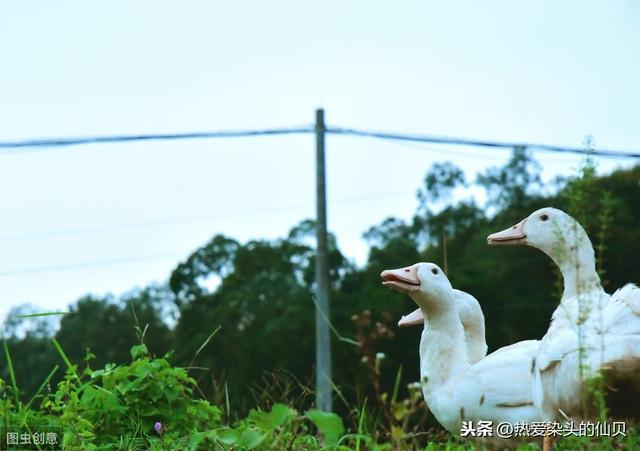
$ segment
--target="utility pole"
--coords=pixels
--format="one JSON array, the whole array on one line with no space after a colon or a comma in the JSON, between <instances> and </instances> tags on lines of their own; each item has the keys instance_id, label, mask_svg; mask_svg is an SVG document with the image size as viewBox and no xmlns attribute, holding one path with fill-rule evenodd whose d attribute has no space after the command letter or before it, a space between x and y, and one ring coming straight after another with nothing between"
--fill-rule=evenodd
<instances>
[{"instance_id":1,"label":"utility pole","mask_svg":"<svg viewBox=\"0 0 640 451\"><path fill-rule=\"evenodd\" d=\"M329 328L329 274L327 232L325 169L325 132L324 109L317 109L315 118L316 154L316 199L317 205L316 228L317 245L316 254L316 312L315 316L316 338L316 407L320 410L328 412L332 411L332 391L331 346Z\"/></svg>"}]
</instances>

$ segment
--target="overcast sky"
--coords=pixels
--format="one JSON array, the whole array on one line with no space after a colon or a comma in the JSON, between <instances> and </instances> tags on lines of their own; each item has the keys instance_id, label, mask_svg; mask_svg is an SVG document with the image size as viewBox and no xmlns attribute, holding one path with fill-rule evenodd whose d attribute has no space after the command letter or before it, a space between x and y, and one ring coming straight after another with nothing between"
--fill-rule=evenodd
<instances>
[{"instance_id":1,"label":"overcast sky","mask_svg":"<svg viewBox=\"0 0 640 451\"><path fill-rule=\"evenodd\" d=\"M155 133L296 126L312 123L315 108L323 106L330 125L473 138L578 146L591 134L600 148L640 151L640 3L636 1L491 1L440 2L288 1L254 2L73 1L41 2L22 0L0 5L0 140L124 133ZM0 316L14 305L29 302L46 310L63 309L85 293L119 293L167 278L174 265L218 232L242 240L281 237L301 219L314 216L314 153L312 135L194 141L152 142L111 145L87 145L59 150L0 152ZM365 261L367 248L360 235L389 215L408 219L416 209L415 193L431 163L450 159L469 176L508 159L508 151L407 145L360 138L330 136L327 140L329 227L337 234L342 251L359 263ZM580 158L537 152L546 178L574 172ZM632 162L597 159L601 174Z\"/></svg>"}]
</instances>

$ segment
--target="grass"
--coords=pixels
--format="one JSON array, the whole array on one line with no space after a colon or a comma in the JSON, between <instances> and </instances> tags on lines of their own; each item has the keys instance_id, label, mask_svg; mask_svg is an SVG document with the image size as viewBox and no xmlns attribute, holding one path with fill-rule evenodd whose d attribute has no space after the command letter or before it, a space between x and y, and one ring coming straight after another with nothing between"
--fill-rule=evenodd
<instances>
[{"instance_id":1,"label":"grass","mask_svg":"<svg viewBox=\"0 0 640 451\"><path fill-rule=\"evenodd\" d=\"M152 357L142 342L132 348L132 363L121 365L106 364L104 368L79 372L55 338L52 343L66 367L66 376L51 393L46 388L60 367L55 366L43 381L36 393L26 404L20 401L19 391L7 342L3 337L4 355L11 381L9 385L0 380L0 415L5 429L16 425L32 434L44 429L60 431L64 450L139 449L161 450L182 449L252 449L369 450L416 449L461 451L481 448L435 429L411 433L406 412L397 406L413 405L416 401L401 399L399 383L401 368L397 372L391 391L387 406L371 405L366 398L360 406L351 406L355 414L347 423L338 415L313 409L303 412L283 403L274 403L269 410L252 409L246 417L231 421L231 399L225 384L223 405L215 406L197 396L195 380L189 377L186 369L173 367L165 357ZM570 437L557 440L557 449L619 449L640 444L640 436L631 429L626 437L610 438ZM389 434L386 416L374 414L386 407L395 412L397 420ZM517 449L538 449L537 445L529 444ZM410 391L410 395L417 399L422 395ZM156 431L156 423L161 423L161 429Z\"/></svg>"}]
</instances>

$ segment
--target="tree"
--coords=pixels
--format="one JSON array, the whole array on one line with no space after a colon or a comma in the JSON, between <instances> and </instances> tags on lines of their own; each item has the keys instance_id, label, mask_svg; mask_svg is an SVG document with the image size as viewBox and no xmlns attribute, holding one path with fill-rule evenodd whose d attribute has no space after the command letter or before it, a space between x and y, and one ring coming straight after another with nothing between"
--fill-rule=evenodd
<instances>
[{"instance_id":1,"label":"tree","mask_svg":"<svg viewBox=\"0 0 640 451\"><path fill-rule=\"evenodd\" d=\"M239 247L239 243L222 235L215 235L211 241L189 256L185 262L179 264L172 273L169 280L169 286L176 298L176 303L180 305L206 293L207 289L201 284L205 278L213 274L223 277L233 270L232 262Z\"/></svg>"},{"instance_id":2,"label":"tree","mask_svg":"<svg viewBox=\"0 0 640 451\"><path fill-rule=\"evenodd\" d=\"M222 273L219 285L212 293L194 289L179 292L189 292L191 297L179 303L180 317L175 330L175 345L181 362L188 363L213 330L221 326L215 337L197 357L197 366L208 368L211 373L198 375L218 380L224 377L238 400L250 403L248 385L259 380L264 372L284 368L303 379L310 374L314 359L314 319L315 315L313 299L314 249L307 241L314 232L313 221L303 221L292 229L287 239L272 241L258 240L235 246L233 252L225 254L227 271ZM337 248L335 237L329 236L330 274L335 287L349 265ZM218 237L190 256L187 262L195 262L198 255L212 255L219 243L231 243L228 238ZM194 286L192 273L204 278L208 275L206 265L201 265L202 270L188 272L187 283L180 286ZM215 265L208 265L208 272L216 271ZM208 383L206 389L210 392L214 387Z\"/></svg>"},{"instance_id":3,"label":"tree","mask_svg":"<svg viewBox=\"0 0 640 451\"><path fill-rule=\"evenodd\" d=\"M418 199L420 203L420 209L426 209L428 204L433 204L441 200L449 200L454 189L459 186L465 186L466 182L464 174L462 170L450 162L444 162L442 163L435 163L428 171L424 179L424 188L418 191Z\"/></svg>"},{"instance_id":4,"label":"tree","mask_svg":"<svg viewBox=\"0 0 640 451\"><path fill-rule=\"evenodd\" d=\"M171 340L171 334L168 326L162 319L160 306L164 303L167 290L156 286L151 287L131 293L118 300L112 297L100 298L87 295L70 308L71 313L63 317L55 337L71 361L76 362L82 361L89 351L95 355L95 365L100 366L110 362L123 363L130 360L130 347L139 342L139 333L145 332L145 342L151 352L161 355L168 351Z\"/></svg>"},{"instance_id":5,"label":"tree","mask_svg":"<svg viewBox=\"0 0 640 451\"><path fill-rule=\"evenodd\" d=\"M489 196L489 201L495 210L504 209L511 207L525 205L527 200L527 196L534 192L541 185L540 174L541 166L530 156L525 147L515 147L508 163L503 168L490 168L483 174L479 174L477 178L477 183L481 186L485 188Z\"/></svg>"}]
</instances>

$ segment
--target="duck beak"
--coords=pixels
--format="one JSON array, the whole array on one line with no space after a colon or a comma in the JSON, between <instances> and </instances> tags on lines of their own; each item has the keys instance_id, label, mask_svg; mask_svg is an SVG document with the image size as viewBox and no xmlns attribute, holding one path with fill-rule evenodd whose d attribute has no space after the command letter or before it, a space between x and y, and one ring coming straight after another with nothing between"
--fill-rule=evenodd
<instances>
[{"instance_id":1,"label":"duck beak","mask_svg":"<svg viewBox=\"0 0 640 451\"><path fill-rule=\"evenodd\" d=\"M383 285L389 288L403 293L410 294L420 289L420 280L417 274L418 264L405 268L390 270L386 270L381 273L383 281ZM398 323L398 327L407 327L424 324L424 317L421 310L417 309L409 314L402 317Z\"/></svg>"},{"instance_id":2,"label":"duck beak","mask_svg":"<svg viewBox=\"0 0 640 451\"><path fill-rule=\"evenodd\" d=\"M416 326L424 324L424 316L422 310L419 308L409 314L402 316L398 323L398 327L407 327Z\"/></svg>"},{"instance_id":3,"label":"duck beak","mask_svg":"<svg viewBox=\"0 0 640 451\"><path fill-rule=\"evenodd\" d=\"M399 269L387 270L383 271L381 274L383 281L383 285L400 292L407 293L417 291L420 287L420 281L417 274L417 264L409 267Z\"/></svg>"},{"instance_id":4,"label":"duck beak","mask_svg":"<svg viewBox=\"0 0 640 451\"><path fill-rule=\"evenodd\" d=\"M514 245L527 244L527 236L523 230L527 220L526 218L517 224L502 231L491 234L487 237L487 243L490 245Z\"/></svg>"}]
</instances>

